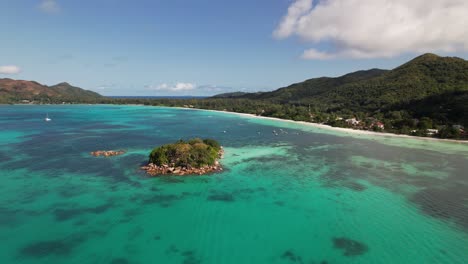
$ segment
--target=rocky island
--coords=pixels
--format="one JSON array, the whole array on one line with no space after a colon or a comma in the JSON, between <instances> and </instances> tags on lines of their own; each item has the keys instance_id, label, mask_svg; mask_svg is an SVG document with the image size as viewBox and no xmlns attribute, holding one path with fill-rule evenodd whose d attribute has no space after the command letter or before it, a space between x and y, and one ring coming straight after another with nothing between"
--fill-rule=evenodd
<instances>
[{"instance_id":1,"label":"rocky island","mask_svg":"<svg viewBox=\"0 0 468 264\"><path fill-rule=\"evenodd\" d=\"M107 157L116 156L120 155L125 154L125 151L121 150L116 150L118 151L112 150L99 150L89 153L93 156L98 157L102 156Z\"/></svg>"},{"instance_id":2,"label":"rocky island","mask_svg":"<svg viewBox=\"0 0 468 264\"><path fill-rule=\"evenodd\" d=\"M218 172L223 170L218 160L223 157L224 151L222 147L216 140L210 139L203 139L195 138L187 141L181 140L172 144L168 144L154 148L149 157L149 164L140 168L144 170L151 176L171 174L174 175L201 175L214 172Z\"/></svg>"}]
</instances>

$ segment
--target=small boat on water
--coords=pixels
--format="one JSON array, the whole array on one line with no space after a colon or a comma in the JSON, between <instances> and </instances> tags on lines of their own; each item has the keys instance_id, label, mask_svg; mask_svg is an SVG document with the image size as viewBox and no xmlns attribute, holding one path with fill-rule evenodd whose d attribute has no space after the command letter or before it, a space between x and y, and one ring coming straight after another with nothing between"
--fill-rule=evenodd
<instances>
[{"instance_id":1,"label":"small boat on water","mask_svg":"<svg viewBox=\"0 0 468 264\"><path fill-rule=\"evenodd\" d=\"M48 115L48 114L47 112L45 119L43 119L47 122L51 121L51 120Z\"/></svg>"}]
</instances>

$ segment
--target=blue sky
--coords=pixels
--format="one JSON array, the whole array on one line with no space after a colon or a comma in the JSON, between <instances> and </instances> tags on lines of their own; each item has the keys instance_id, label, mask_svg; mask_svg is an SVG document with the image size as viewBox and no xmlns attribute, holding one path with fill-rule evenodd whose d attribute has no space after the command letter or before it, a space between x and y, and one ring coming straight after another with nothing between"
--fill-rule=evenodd
<instances>
[{"instance_id":1,"label":"blue sky","mask_svg":"<svg viewBox=\"0 0 468 264\"><path fill-rule=\"evenodd\" d=\"M96 91L105 95L208 95L223 92L243 90L250 91L271 90L310 78L322 76L337 76L356 70L374 68L392 68L423 52L429 52L466 58L468 46L464 36L468 39L466 19L460 19L455 12L453 16L459 30L450 35L432 36L431 40L444 37L445 42L435 41L431 44L423 37L409 39L402 35L396 39L386 38L385 30L396 31L387 22L362 32L360 24L352 25L348 21L357 21L352 13L373 12L354 6L357 10L344 14L343 7L330 7L320 1L304 0L293 1L283 0L230 1L200 0L142 0L138 1L94 0L0 0L0 68L0 77L31 80L50 85L65 81L77 86ZM400 28L417 21L424 25L424 19L408 15ZM445 22L437 26L443 31L444 25L454 27L444 12ZM407 9L420 13L422 6L411 6ZM371 5L381 0L375 0L368 6L377 10L382 7ZM458 9L468 11L461 0ZM410 32L404 32L409 36L415 36Z\"/></svg>"}]
</instances>

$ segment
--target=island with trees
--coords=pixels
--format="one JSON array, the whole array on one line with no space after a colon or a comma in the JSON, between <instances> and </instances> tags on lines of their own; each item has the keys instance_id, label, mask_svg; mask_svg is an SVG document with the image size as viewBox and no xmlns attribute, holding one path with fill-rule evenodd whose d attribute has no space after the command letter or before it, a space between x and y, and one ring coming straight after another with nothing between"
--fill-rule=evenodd
<instances>
[{"instance_id":1,"label":"island with trees","mask_svg":"<svg viewBox=\"0 0 468 264\"><path fill-rule=\"evenodd\" d=\"M149 156L149 161L146 166L140 167L152 176L163 175L202 175L210 173L222 171L223 170L219 161L224 156L224 151L221 145L216 140L210 139L205 139L195 138L186 141L180 140L175 143L160 146L153 149Z\"/></svg>"}]
</instances>

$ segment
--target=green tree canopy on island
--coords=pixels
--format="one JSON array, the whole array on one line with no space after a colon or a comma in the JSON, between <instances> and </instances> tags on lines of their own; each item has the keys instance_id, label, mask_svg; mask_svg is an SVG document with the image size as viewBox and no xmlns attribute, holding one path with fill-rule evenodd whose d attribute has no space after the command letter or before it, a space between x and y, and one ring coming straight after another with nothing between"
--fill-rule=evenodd
<instances>
[{"instance_id":1,"label":"green tree canopy on island","mask_svg":"<svg viewBox=\"0 0 468 264\"><path fill-rule=\"evenodd\" d=\"M216 161L219 157L219 153L221 148L220 144L216 140L210 139L203 139L195 138L187 141L181 140L175 143L165 145L154 148L149 157L149 162L158 165L158 166L167 165L179 167L192 167L199 168L203 166L209 166L214 165Z\"/></svg>"}]
</instances>

